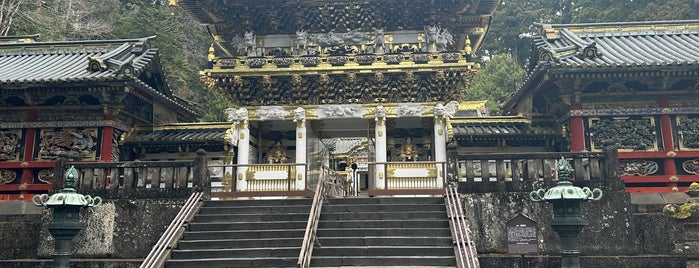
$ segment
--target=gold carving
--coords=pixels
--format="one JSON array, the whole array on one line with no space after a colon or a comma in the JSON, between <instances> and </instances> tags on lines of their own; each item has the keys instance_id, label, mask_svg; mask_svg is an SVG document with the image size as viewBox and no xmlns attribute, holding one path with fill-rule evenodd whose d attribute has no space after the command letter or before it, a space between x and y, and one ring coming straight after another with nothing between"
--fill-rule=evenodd
<instances>
[{"instance_id":1,"label":"gold carving","mask_svg":"<svg viewBox=\"0 0 699 268\"><path fill-rule=\"evenodd\" d=\"M381 130L378 131L378 136L381 137L383 137L383 131Z\"/></svg>"},{"instance_id":2,"label":"gold carving","mask_svg":"<svg viewBox=\"0 0 699 268\"><path fill-rule=\"evenodd\" d=\"M678 177L673 175L674 176L670 176L669 178L669 181L673 182L677 182L679 179Z\"/></svg>"},{"instance_id":3,"label":"gold carving","mask_svg":"<svg viewBox=\"0 0 699 268\"><path fill-rule=\"evenodd\" d=\"M304 137L302 132L298 132L298 138L301 139Z\"/></svg>"},{"instance_id":4,"label":"gold carving","mask_svg":"<svg viewBox=\"0 0 699 268\"><path fill-rule=\"evenodd\" d=\"M26 190L27 188L27 187L26 183L23 183L19 185L18 188L20 190Z\"/></svg>"},{"instance_id":5,"label":"gold carving","mask_svg":"<svg viewBox=\"0 0 699 268\"><path fill-rule=\"evenodd\" d=\"M677 155L676 152L672 151L670 151L665 154L670 157L675 157Z\"/></svg>"},{"instance_id":6,"label":"gold carving","mask_svg":"<svg viewBox=\"0 0 699 268\"><path fill-rule=\"evenodd\" d=\"M302 173L298 173L297 176L297 180L302 180L303 178L303 174Z\"/></svg>"},{"instance_id":7,"label":"gold carving","mask_svg":"<svg viewBox=\"0 0 699 268\"><path fill-rule=\"evenodd\" d=\"M26 162L23 162L19 165L24 168L25 168L29 166L29 163L25 161Z\"/></svg>"},{"instance_id":8,"label":"gold carving","mask_svg":"<svg viewBox=\"0 0 699 268\"><path fill-rule=\"evenodd\" d=\"M243 175L245 174L242 173L238 173L238 177L237 175L238 179L239 180L243 180Z\"/></svg>"}]
</instances>

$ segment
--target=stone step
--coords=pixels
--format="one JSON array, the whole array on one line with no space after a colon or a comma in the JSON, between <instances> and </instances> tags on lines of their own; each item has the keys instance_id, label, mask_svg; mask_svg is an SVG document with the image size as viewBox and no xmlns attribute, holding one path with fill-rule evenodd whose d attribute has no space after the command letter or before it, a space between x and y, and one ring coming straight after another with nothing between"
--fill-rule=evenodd
<instances>
[{"instance_id":1,"label":"stone step","mask_svg":"<svg viewBox=\"0 0 699 268\"><path fill-rule=\"evenodd\" d=\"M332 246L322 245L324 246L315 248L313 252L313 257L330 256L342 256L346 258L353 258L359 256L377 256L381 257L386 256L449 256L454 257L454 248L451 246L365 246L361 247L355 246Z\"/></svg>"},{"instance_id":2,"label":"stone step","mask_svg":"<svg viewBox=\"0 0 699 268\"><path fill-rule=\"evenodd\" d=\"M279 206L226 206L204 207L200 209L198 214L202 215L215 214L230 214L234 215L241 214L279 214L280 212L307 213L310 209L309 204L308 206L302 205L281 205Z\"/></svg>"},{"instance_id":3,"label":"stone step","mask_svg":"<svg viewBox=\"0 0 699 268\"><path fill-rule=\"evenodd\" d=\"M275 247L253 248L243 248L221 249L202 249L184 250L180 249L172 251L171 259L201 259L224 258L250 258L273 257L298 257L299 255L301 244L296 247Z\"/></svg>"},{"instance_id":4,"label":"stone step","mask_svg":"<svg viewBox=\"0 0 699 268\"><path fill-rule=\"evenodd\" d=\"M387 228L449 228L449 221L446 219L420 219L418 220L412 220L408 221L404 220L355 220L333 221L321 221L318 226L318 228L359 228L363 227L372 228L380 227Z\"/></svg>"},{"instance_id":5,"label":"stone step","mask_svg":"<svg viewBox=\"0 0 699 268\"><path fill-rule=\"evenodd\" d=\"M318 238L319 242L322 246L355 246L359 247L374 246L429 246L454 245L451 236L412 236L408 237L402 236L380 236L334 237L325 236L327 237Z\"/></svg>"},{"instance_id":6,"label":"stone step","mask_svg":"<svg viewBox=\"0 0 699 268\"><path fill-rule=\"evenodd\" d=\"M354 198L341 198L327 199L327 205L357 204L440 204L444 205L444 199L440 197L439 198L431 197L407 197L385 198L375 198L358 197Z\"/></svg>"},{"instance_id":7,"label":"stone step","mask_svg":"<svg viewBox=\"0 0 699 268\"><path fill-rule=\"evenodd\" d=\"M417 256L363 256L347 258L340 256L314 256L311 261L311 267L334 267L355 266L368 267L366 266L377 267L408 267L412 266L419 267L455 267L456 263L454 256L425 256L419 255Z\"/></svg>"},{"instance_id":8,"label":"stone step","mask_svg":"<svg viewBox=\"0 0 699 268\"><path fill-rule=\"evenodd\" d=\"M297 238L299 237L303 238L306 229L277 229L275 230L246 230L224 231L188 231L183 234L183 239L188 240L205 240L228 239L243 239L266 238Z\"/></svg>"},{"instance_id":9,"label":"stone step","mask_svg":"<svg viewBox=\"0 0 699 268\"><path fill-rule=\"evenodd\" d=\"M285 213L282 211L278 211L273 214L217 214L195 215L194 222L202 223L221 222L262 222L285 221L307 221L309 213L308 212L302 213Z\"/></svg>"},{"instance_id":10,"label":"stone step","mask_svg":"<svg viewBox=\"0 0 699 268\"><path fill-rule=\"evenodd\" d=\"M224 258L202 259L192 259L172 260L168 260L165 265L165 268L221 268L244 267L255 267L259 268L264 267L297 267L298 256L294 257L288 257L274 258L270 257L252 258Z\"/></svg>"},{"instance_id":11,"label":"stone step","mask_svg":"<svg viewBox=\"0 0 699 268\"><path fill-rule=\"evenodd\" d=\"M332 236L337 237L346 237L369 236L402 236L406 237L415 236L419 237L427 234L440 237L450 236L452 232L447 228L353 228L349 229L341 228L325 228L317 230L317 237L328 237Z\"/></svg>"},{"instance_id":12,"label":"stone step","mask_svg":"<svg viewBox=\"0 0 699 268\"><path fill-rule=\"evenodd\" d=\"M241 239L219 239L197 240L183 240L178 242L177 248L182 250L205 249L223 249L230 248L263 247L300 247L303 239L301 236L296 238L263 238Z\"/></svg>"},{"instance_id":13,"label":"stone step","mask_svg":"<svg viewBox=\"0 0 699 268\"><path fill-rule=\"evenodd\" d=\"M275 199L253 200L248 199L244 200L215 200L205 201L201 207L224 207L247 206L293 206L297 205L306 206L310 206L312 203L312 199L302 198L300 199Z\"/></svg>"},{"instance_id":14,"label":"stone step","mask_svg":"<svg viewBox=\"0 0 699 268\"><path fill-rule=\"evenodd\" d=\"M347 212L399 212L422 211L433 211L441 212L446 211L445 204L353 204L339 205L333 204L331 205L324 205L322 209L322 213Z\"/></svg>"},{"instance_id":15,"label":"stone step","mask_svg":"<svg viewBox=\"0 0 699 268\"><path fill-rule=\"evenodd\" d=\"M305 229L307 222L305 221L275 221L271 222L257 222L253 223L249 222L210 222L204 223L194 222L189 224L188 231L218 231L241 230L263 230L286 229Z\"/></svg>"},{"instance_id":16,"label":"stone step","mask_svg":"<svg viewBox=\"0 0 699 268\"><path fill-rule=\"evenodd\" d=\"M327 221L346 220L400 220L423 219L446 219L446 212L442 211L419 211L397 212L383 212L379 213L373 212L332 212L322 211L320 218L321 222Z\"/></svg>"}]
</instances>

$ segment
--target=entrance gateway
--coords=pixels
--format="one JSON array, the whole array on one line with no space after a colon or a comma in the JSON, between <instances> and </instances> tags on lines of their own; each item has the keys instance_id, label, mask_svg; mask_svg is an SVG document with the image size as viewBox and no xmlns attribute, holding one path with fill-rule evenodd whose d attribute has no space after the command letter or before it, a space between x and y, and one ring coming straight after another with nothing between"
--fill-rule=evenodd
<instances>
[{"instance_id":1,"label":"entrance gateway","mask_svg":"<svg viewBox=\"0 0 699 268\"><path fill-rule=\"evenodd\" d=\"M232 126L229 134L237 145L235 170L225 171L236 175L230 183L233 196L259 194L265 192L286 192L290 194L303 194L309 183L314 183L320 170L324 167L340 172L342 180L338 182L350 195L365 190L370 194L439 194L443 191L446 156L446 144L450 134L447 120L457 114L460 109L483 108L483 102L465 103L450 102L445 104L433 102L429 103L363 104L337 104L294 106L251 106L227 110Z\"/></svg>"}]
</instances>

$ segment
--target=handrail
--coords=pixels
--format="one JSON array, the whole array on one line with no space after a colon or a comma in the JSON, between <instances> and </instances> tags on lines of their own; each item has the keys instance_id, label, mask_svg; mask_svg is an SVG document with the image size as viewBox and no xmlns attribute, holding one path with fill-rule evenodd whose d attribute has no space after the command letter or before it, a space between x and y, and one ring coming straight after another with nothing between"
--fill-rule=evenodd
<instances>
[{"instance_id":1,"label":"handrail","mask_svg":"<svg viewBox=\"0 0 699 268\"><path fill-rule=\"evenodd\" d=\"M458 267L463 268L480 268L475 244L471 241L470 234L465 218L458 193L455 185L447 185L445 188L445 201L454 240L454 244L456 245L457 263Z\"/></svg>"},{"instance_id":2,"label":"handrail","mask_svg":"<svg viewBox=\"0 0 699 268\"><path fill-rule=\"evenodd\" d=\"M299 267L304 268L310 267L310 264L313 248L317 238L316 234L322 206L326 196L326 184L325 182L327 173L329 173L329 169L327 167L323 167L320 176L320 181L317 183L313 201L311 207L303 241L299 255L299 258L297 263Z\"/></svg>"},{"instance_id":3,"label":"handrail","mask_svg":"<svg viewBox=\"0 0 699 268\"><path fill-rule=\"evenodd\" d=\"M160 239L153 247L140 266L140 268L156 268L163 267L167 256L167 252L172 248L173 244L181 235L184 230L183 229L184 224L190 220L199 207L199 202L202 200L203 192L194 192L189 198L164 232Z\"/></svg>"}]
</instances>

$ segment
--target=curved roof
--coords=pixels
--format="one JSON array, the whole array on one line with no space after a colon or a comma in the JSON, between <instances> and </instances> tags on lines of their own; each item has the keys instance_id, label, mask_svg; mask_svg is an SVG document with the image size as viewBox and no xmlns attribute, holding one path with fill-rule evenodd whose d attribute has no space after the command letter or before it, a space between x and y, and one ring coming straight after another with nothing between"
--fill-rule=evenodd
<instances>
[{"instance_id":1,"label":"curved roof","mask_svg":"<svg viewBox=\"0 0 699 268\"><path fill-rule=\"evenodd\" d=\"M680 73L690 69L695 71L699 66L699 20L679 21L620 22L612 23L566 24L535 24L540 34L533 39L529 73L523 85L512 98L502 108L511 114L523 111L514 111L518 106L531 109L531 100L525 100L528 93L537 91L541 88L550 88L551 74L559 75L586 74L612 77L607 74L615 73L621 75L636 71L646 72L673 71Z\"/></svg>"},{"instance_id":2,"label":"curved roof","mask_svg":"<svg viewBox=\"0 0 699 268\"><path fill-rule=\"evenodd\" d=\"M0 44L0 84L44 83L53 82L100 81L121 80L125 74L137 76L157 57L158 50L150 48L148 44L149 38L124 40L56 42Z\"/></svg>"},{"instance_id":3,"label":"curved roof","mask_svg":"<svg viewBox=\"0 0 699 268\"><path fill-rule=\"evenodd\" d=\"M138 39L130 39L87 41L37 42L22 42L0 43L0 88L7 87L27 87L39 84L49 84L87 82L126 82L148 94L163 104L169 105L191 118L196 118L197 112L176 97L165 83L149 83L139 78L144 72L154 69L161 73L158 49L150 47L150 41L156 37L152 36Z\"/></svg>"},{"instance_id":4,"label":"curved roof","mask_svg":"<svg viewBox=\"0 0 699 268\"><path fill-rule=\"evenodd\" d=\"M538 64L547 63L551 68L562 67L626 67L659 66L699 64L699 21L673 21L669 22L617 23L582 24L558 25L554 24L536 24L542 33L534 39L534 53L531 59Z\"/></svg>"}]
</instances>

